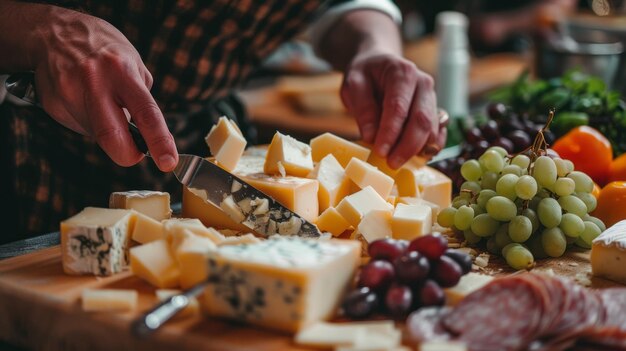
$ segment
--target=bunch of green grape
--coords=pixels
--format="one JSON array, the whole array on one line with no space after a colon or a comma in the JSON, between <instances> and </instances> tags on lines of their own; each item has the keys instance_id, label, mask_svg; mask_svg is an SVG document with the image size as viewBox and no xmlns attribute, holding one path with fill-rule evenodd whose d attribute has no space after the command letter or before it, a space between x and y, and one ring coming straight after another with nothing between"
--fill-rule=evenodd
<instances>
[{"instance_id":1,"label":"bunch of green grape","mask_svg":"<svg viewBox=\"0 0 626 351\"><path fill-rule=\"evenodd\" d=\"M441 211L437 218L439 225L461 231L468 244L476 245L483 242L489 252L502 255L510 266L517 270L533 267L535 258L560 257L570 244L590 249L592 241L606 228L602 221L590 215L597 205L596 198L591 194L595 185L587 174L574 170L573 162L556 157L520 154L510 157L502 147L491 147L477 160L468 160L461 166L461 173L465 181L458 196L453 199L452 206Z\"/></svg>"}]
</instances>

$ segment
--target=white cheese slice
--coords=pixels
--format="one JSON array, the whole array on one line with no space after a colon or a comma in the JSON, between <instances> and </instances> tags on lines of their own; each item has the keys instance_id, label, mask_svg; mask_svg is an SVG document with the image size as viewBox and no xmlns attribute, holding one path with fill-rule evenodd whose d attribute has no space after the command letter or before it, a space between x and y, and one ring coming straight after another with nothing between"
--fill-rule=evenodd
<instances>
[{"instance_id":1,"label":"white cheese slice","mask_svg":"<svg viewBox=\"0 0 626 351\"><path fill-rule=\"evenodd\" d=\"M82 303L82 309L85 311L111 311L122 312L135 310L138 302L138 294L136 290L124 289L86 289L82 291L81 299Z\"/></svg>"},{"instance_id":2,"label":"white cheese slice","mask_svg":"<svg viewBox=\"0 0 626 351\"><path fill-rule=\"evenodd\" d=\"M459 303L464 297L477 290L483 287L495 278L491 276L477 273L473 272L469 272L467 275L462 276L458 284L453 287L444 289L444 292L446 296L446 304L453 306Z\"/></svg>"},{"instance_id":3,"label":"white cheese slice","mask_svg":"<svg viewBox=\"0 0 626 351\"><path fill-rule=\"evenodd\" d=\"M600 234L592 243L591 253L590 257L593 275L615 281L626 285L626 269L624 269L626 262L626 219L617 223Z\"/></svg>"}]
</instances>

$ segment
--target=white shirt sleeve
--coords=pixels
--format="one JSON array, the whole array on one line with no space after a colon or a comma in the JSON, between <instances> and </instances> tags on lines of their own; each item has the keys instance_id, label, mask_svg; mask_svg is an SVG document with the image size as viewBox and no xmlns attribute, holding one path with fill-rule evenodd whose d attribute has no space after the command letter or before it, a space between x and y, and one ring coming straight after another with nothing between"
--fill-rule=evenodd
<instances>
[{"instance_id":1,"label":"white shirt sleeve","mask_svg":"<svg viewBox=\"0 0 626 351\"><path fill-rule=\"evenodd\" d=\"M342 16L351 11L366 9L379 11L389 15L399 26L402 21L402 16L400 11L396 5L390 0L351 0L331 7L318 18L310 27L307 32L314 49L317 50L320 41L322 37Z\"/></svg>"}]
</instances>

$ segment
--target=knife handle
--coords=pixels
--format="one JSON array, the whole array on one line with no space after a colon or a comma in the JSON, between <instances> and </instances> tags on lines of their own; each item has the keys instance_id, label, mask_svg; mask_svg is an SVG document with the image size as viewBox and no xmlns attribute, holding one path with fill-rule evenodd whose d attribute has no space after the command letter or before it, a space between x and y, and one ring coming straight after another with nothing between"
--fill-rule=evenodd
<instances>
[{"instance_id":1,"label":"knife handle","mask_svg":"<svg viewBox=\"0 0 626 351\"><path fill-rule=\"evenodd\" d=\"M129 131L134 142L139 151L146 155L148 155L148 147L145 141L138 128L134 123L130 122L129 123Z\"/></svg>"}]
</instances>

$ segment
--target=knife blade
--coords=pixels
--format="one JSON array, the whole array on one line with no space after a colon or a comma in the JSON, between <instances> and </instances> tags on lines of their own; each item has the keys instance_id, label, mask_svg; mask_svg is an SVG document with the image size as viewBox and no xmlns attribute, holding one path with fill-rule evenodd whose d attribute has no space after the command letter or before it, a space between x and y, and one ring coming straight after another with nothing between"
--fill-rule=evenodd
<instances>
[{"instance_id":1,"label":"knife blade","mask_svg":"<svg viewBox=\"0 0 626 351\"><path fill-rule=\"evenodd\" d=\"M237 223L243 224L258 234L265 236L277 235L293 235L305 237L320 237L321 233L316 226L281 204L270 196L262 192L238 177L221 168L217 165L198 156L180 153L178 165L173 172L180 183L209 203L219 208ZM40 107L36 94L33 71L10 75L5 82L7 92L17 98L29 104ZM129 121L129 130L138 149L147 156L150 156L146 142L135 124Z\"/></svg>"}]
</instances>

